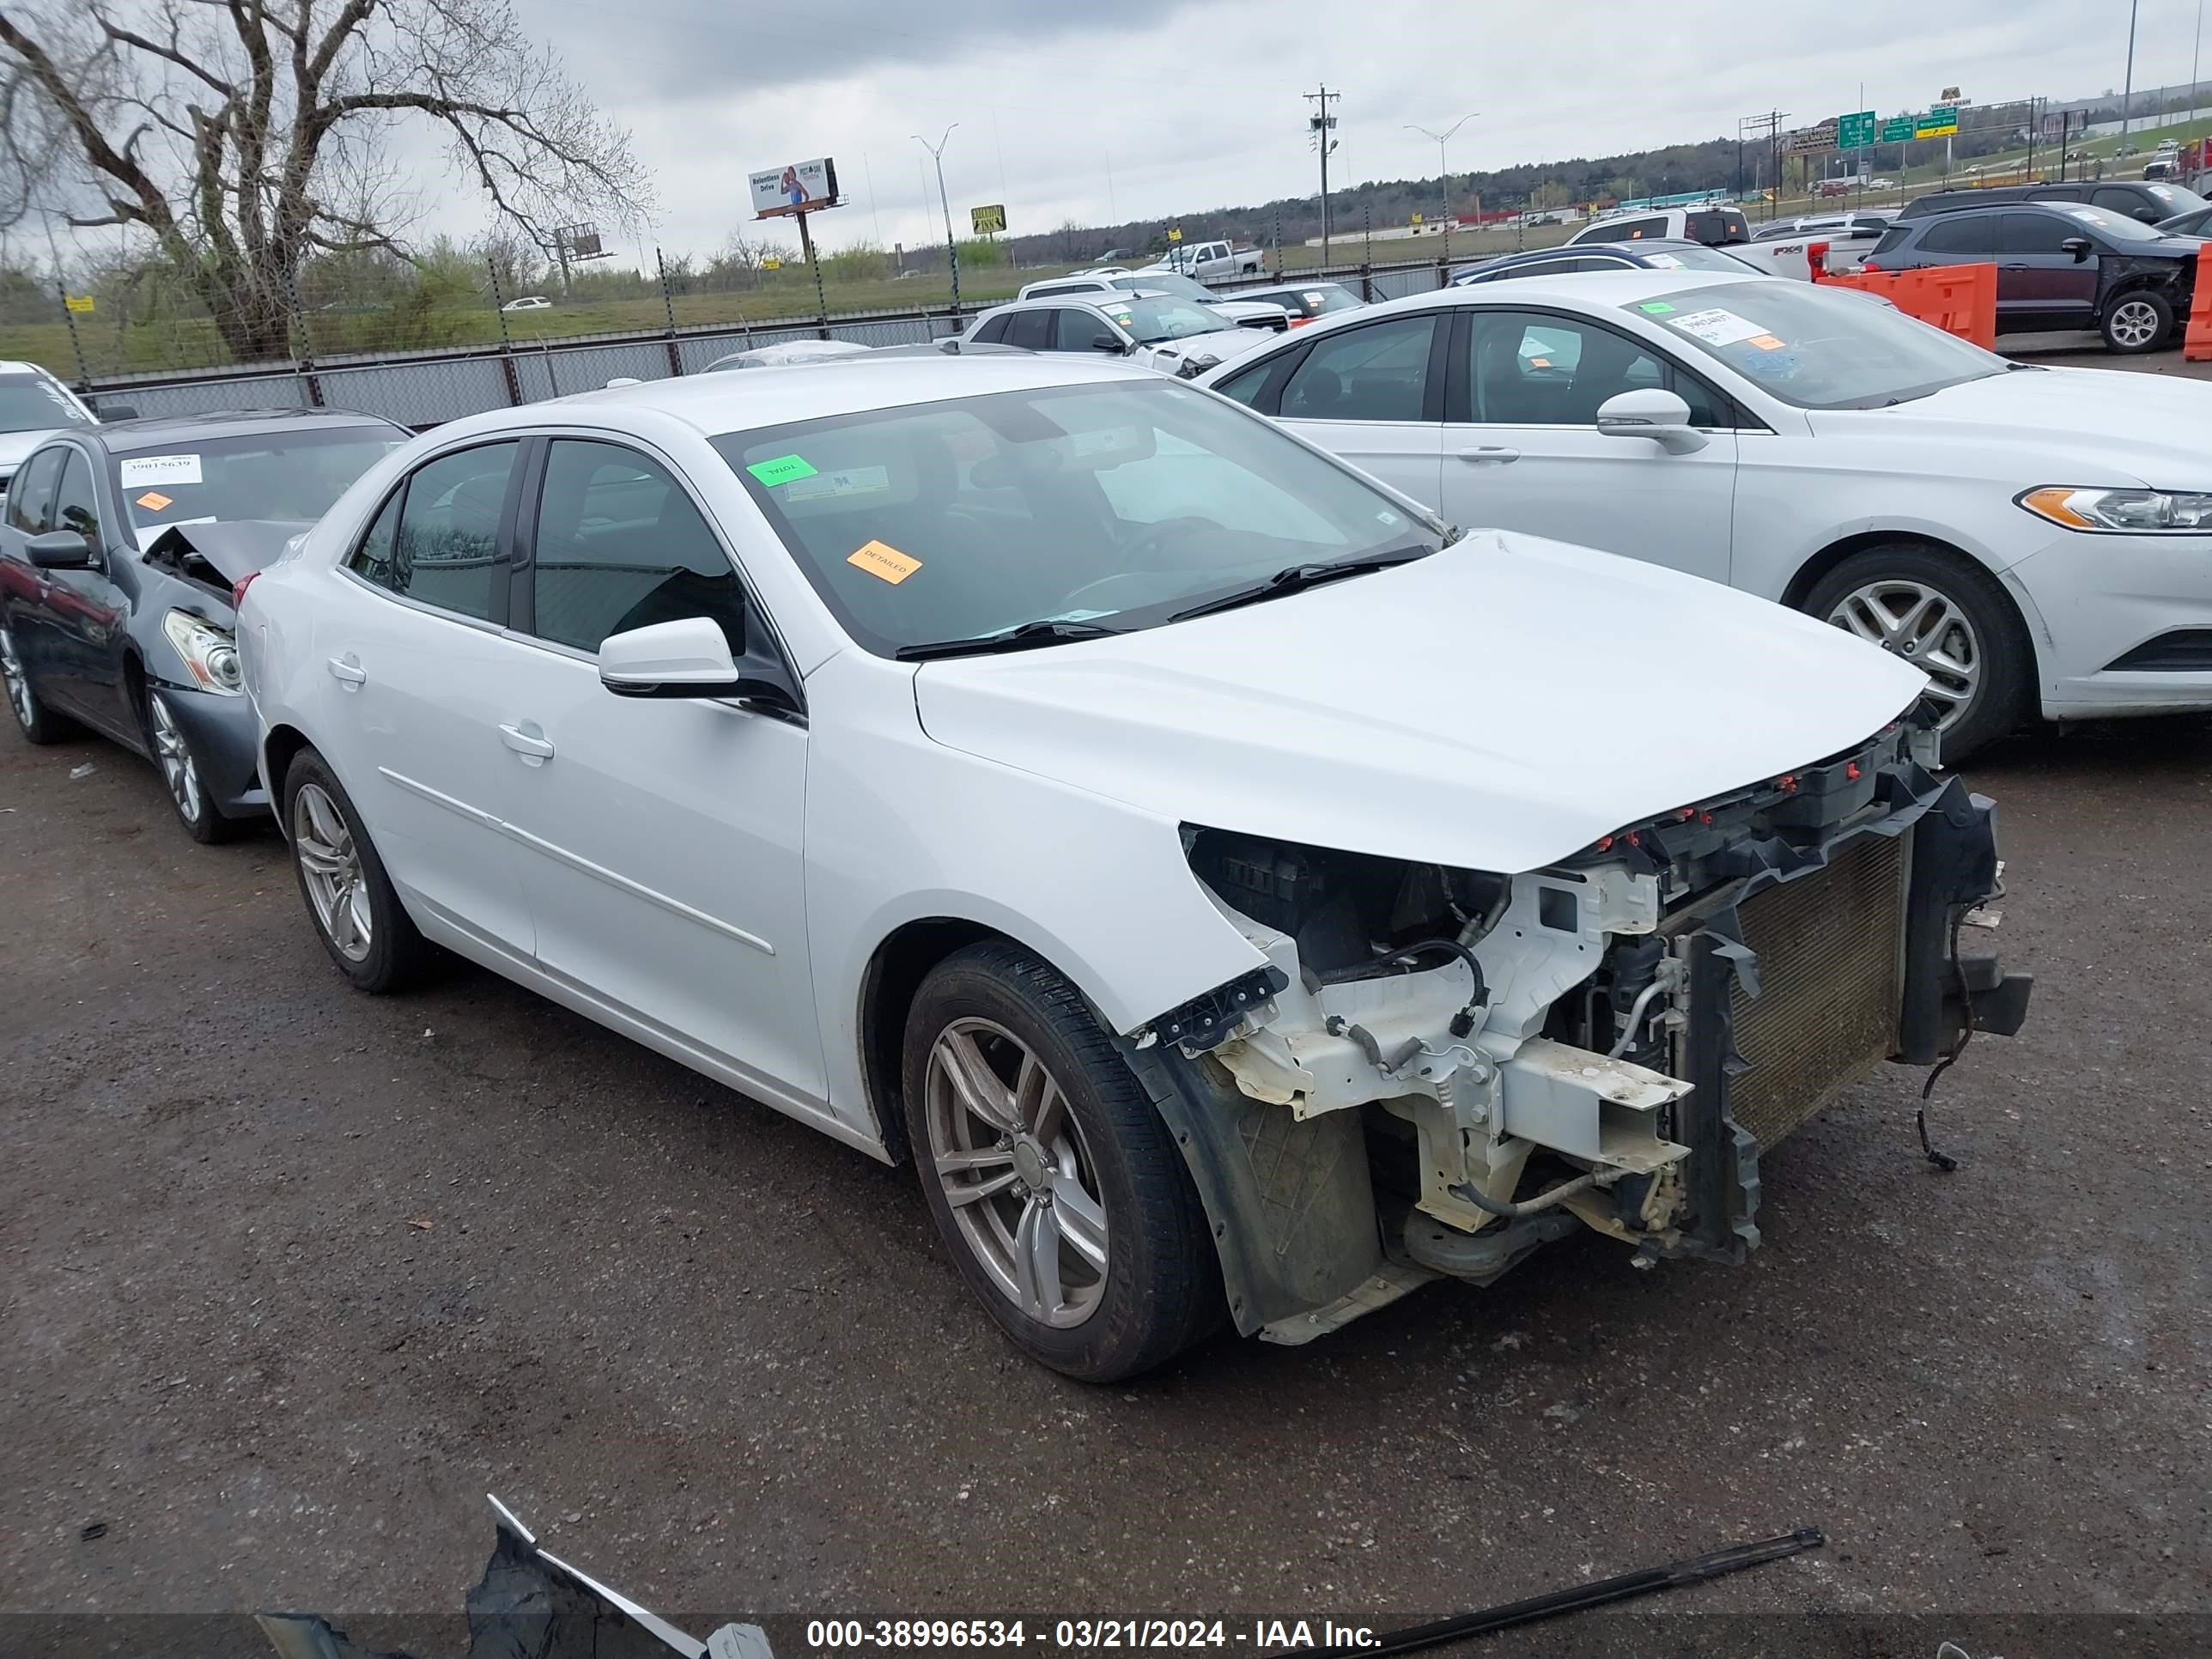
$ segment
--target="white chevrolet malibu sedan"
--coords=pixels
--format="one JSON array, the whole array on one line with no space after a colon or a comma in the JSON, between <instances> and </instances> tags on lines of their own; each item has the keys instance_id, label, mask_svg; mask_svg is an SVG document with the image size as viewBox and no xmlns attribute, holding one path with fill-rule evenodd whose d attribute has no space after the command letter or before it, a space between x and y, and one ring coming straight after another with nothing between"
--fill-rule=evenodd
<instances>
[{"instance_id":1,"label":"white chevrolet malibu sedan","mask_svg":"<svg viewBox=\"0 0 2212 1659\"><path fill-rule=\"evenodd\" d=\"M1012 356L872 359L629 386L441 426L383 462L243 593L240 637L262 755L310 916L339 972L364 992L400 988L438 946L493 969L884 1161L910 1159L957 1267L1012 1340L1047 1365L1097 1380L1157 1364L1217 1326L1297 1343L1442 1276L1486 1284L1550 1238L1591 1227L1648 1261L1737 1256L1756 1242L1760 1154L1884 1058L1924 1063L2023 1019L2028 984L1956 952L1959 919L1996 890L1992 808L1935 771L1917 671L1826 625L1686 575L1528 536L1460 532L1227 399L1125 363Z\"/></svg>"}]
</instances>

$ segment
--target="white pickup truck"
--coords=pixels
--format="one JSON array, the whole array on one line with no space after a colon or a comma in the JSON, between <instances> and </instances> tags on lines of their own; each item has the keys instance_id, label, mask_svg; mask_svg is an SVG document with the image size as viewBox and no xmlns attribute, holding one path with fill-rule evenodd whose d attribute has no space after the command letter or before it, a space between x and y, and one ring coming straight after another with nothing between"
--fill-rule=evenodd
<instances>
[{"instance_id":1,"label":"white pickup truck","mask_svg":"<svg viewBox=\"0 0 2212 1659\"><path fill-rule=\"evenodd\" d=\"M1238 248L1227 240L1175 244L1153 268L1175 272L1200 281L1261 274L1265 255L1258 248Z\"/></svg>"}]
</instances>

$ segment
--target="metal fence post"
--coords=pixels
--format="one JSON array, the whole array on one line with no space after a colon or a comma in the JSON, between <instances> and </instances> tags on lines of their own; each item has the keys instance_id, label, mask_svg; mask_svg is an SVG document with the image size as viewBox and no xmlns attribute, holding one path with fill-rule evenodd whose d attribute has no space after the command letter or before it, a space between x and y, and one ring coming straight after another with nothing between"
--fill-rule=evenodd
<instances>
[{"instance_id":1,"label":"metal fence post","mask_svg":"<svg viewBox=\"0 0 2212 1659\"><path fill-rule=\"evenodd\" d=\"M66 280L58 283L57 292L62 305L64 319L67 325L78 374L79 390L89 395L91 389L90 377L74 312L70 307Z\"/></svg>"},{"instance_id":2,"label":"metal fence post","mask_svg":"<svg viewBox=\"0 0 2212 1659\"><path fill-rule=\"evenodd\" d=\"M518 373L513 358L511 340L505 320L504 300L495 263L487 258L487 265L495 313L500 337L500 361L510 408L524 403Z\"/></svg>"},{"instance_id":3,"label":"metal fence post","mask_svg":"<svg viewBox=\"0 0 2212 1659\"><path fill-rule=\"evenodd\" d=\"M288 315L298 344L298 368L307 391L310 406L319 409L326 405L319 375L316 373L313 347L293 273L286 272L284 279Z\"/></svg>"},{"instance_id":4,"label":"metal fence post","mask_svg":"<svg viewBox=\"0 0 2212 1659\"><path fill-rule=\"evenodd\" d=\"M1282 237L1280 216L1279 213L1274 218L1273 243L1273 246L1274 280L1279 283L1282 279L1284 268L1283 262Z\"/></svg>"},{"instance_id":5,"label":"metal fence post","mask_svg":"<svg viewBox=\"0 0 2212 1659\"><path fill-rule=\"evenodd\" d=\"M659 248L656 246L655 253L660 289L668 330L665 349L670 375L680 376L683 372L672 307L672 301L664 258Z\"/></svg>"},{"instance_id":6,"label":"metal fence post","mask_svg":"<svg viewBox=\"0 0 2212 1659\"><path fill-rule=\"evenodd\" d=\"M1366 302L1372 303L1375 298L1371 270L1371 206L1363 201L1363 249L1361 270L1362 296Z\"/></svg>"}]
</instances>

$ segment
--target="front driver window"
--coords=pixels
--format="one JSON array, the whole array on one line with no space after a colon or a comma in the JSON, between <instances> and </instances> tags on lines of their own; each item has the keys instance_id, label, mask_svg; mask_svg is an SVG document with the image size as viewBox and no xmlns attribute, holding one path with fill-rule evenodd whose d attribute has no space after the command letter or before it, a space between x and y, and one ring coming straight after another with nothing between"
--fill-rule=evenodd
<instances>
[{"instance_id":1,"label":"front driver window","mask_svg":"<svg viewBox=\"0 0 2212 1659\"><path fill-rule=\"evenodd\" d=\"M532 633L544 639L594 653L608 635L664 622L704 617L720 623L734 656L744 649L744 608L740 586L725 550L690 496L660 463L625 446L556 438L550 446L538 515L534 555ZM864 490L872 481L856 473L845 482Z\"/></svg>"},{"instance_id":2,"label":"front driver window","mask_svg":"<svg viewBox=\"0 0 2212 1659\"><path fill-rule=\"evenodd\" d=\"M1692 426L1719 426L1711 394L1685 374L1674 374L1662 360L1627 337L1569 318L1507 313L1473 314L1468 336L1468 383L1473 419L1479 423L1595 426L1600 405L1623 392L1647 389L1673 389L1689 404Z\"/></svg>"}]
</instances>

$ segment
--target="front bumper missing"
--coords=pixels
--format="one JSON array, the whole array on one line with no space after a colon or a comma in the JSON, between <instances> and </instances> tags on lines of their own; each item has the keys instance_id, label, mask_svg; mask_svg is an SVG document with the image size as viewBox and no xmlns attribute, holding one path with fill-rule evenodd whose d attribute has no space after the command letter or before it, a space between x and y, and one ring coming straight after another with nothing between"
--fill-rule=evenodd
<instances>
[{"instance_id":1,"label":"front bumper missing","mask_svg":"<svg viewBox=\"0 0 2212 1659\"><path fill-rule=\"evenodd\" d=\"M1459 1043L1440 1030L1413 1039L1388 1023L1432 1024L1468 984L1461 965L1315 994L1279 935L1255 933L1283 982L1241 1022L1184 1021L1219 1041L1203 1051L1149 1034L1127 1051L1182 1146L1212 1219L1236 1323L1279 1341L1307 1340L1442 1274L1486 1284L1548 1240L1584 1224L1633 1245L1643 1264L1669 1256L1737 1261L1759 1243L1759 1156L1883 1059L1923 1066L1954 1052L1966 1031L2010 1036L2024 1023L2033 981L2004 974L1993 957L1957 959L1960 920L1998 890L1993 804L1913 760L1908 735L1894 731L1789 781L1789 799L1759 806L1754 833L1729 833L1724 814L1637 838L1632 858L1515 877L1511 907L1474 946L1490 989L1485 1024ZM1637 943L1667 952L1666 1053L1641 1066L1546 1037L1544 1022L1610 951ZM1363 1060L1346 1051L1346 995L1366 1000L1354 1018L1384 1050ZM1382 1149L1395 1139L1409 1158L1412 1182L1392 1190ZM1564 930L1545 891L1571 890L1578 908Z\"/></svg>"}]
</instances>

